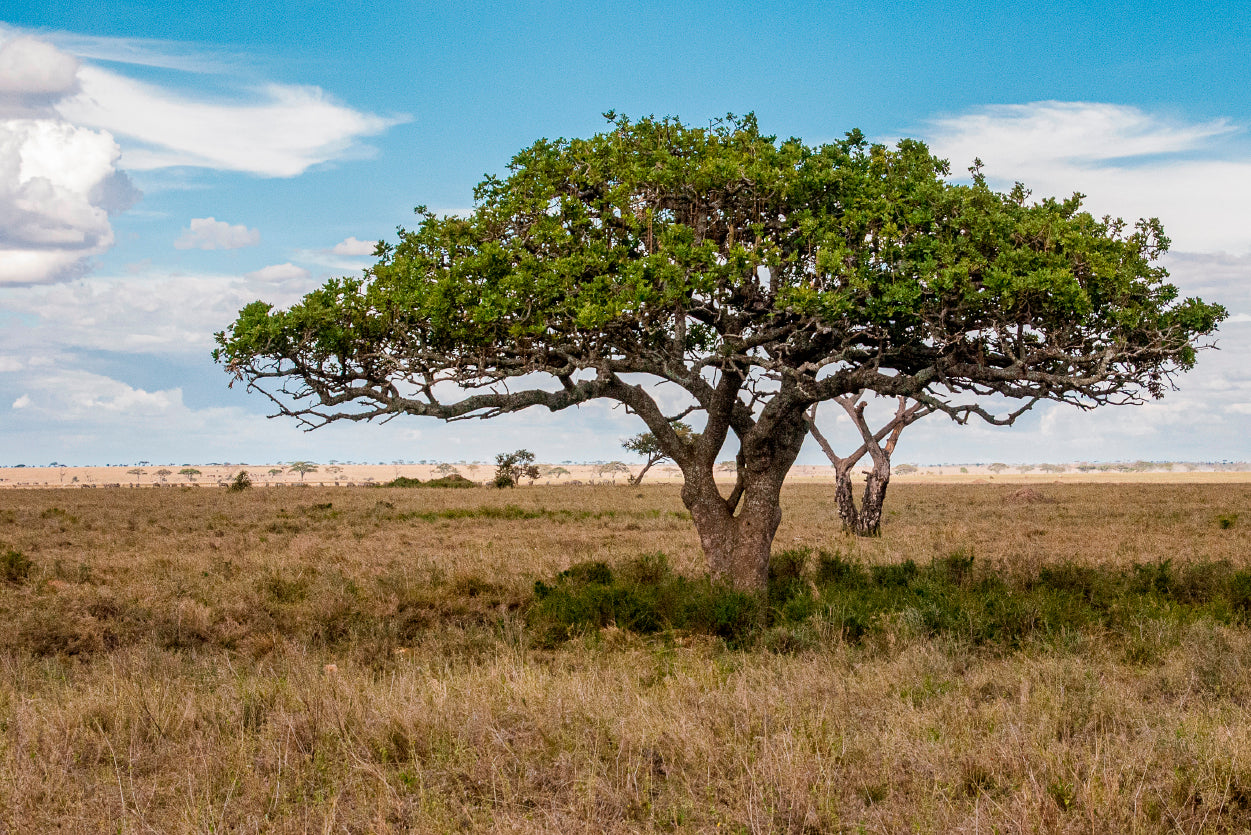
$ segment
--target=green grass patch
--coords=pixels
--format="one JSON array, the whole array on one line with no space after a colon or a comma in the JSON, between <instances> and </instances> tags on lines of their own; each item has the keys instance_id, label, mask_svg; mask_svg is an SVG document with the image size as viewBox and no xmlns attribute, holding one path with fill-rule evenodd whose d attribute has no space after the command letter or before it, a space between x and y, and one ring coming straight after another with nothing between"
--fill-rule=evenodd
<instances>
[{"instance_id":1,"label":"green grass patch","mask_svg":"<svg viewBox=\"0 0 1251 835\"><path fill-rule=\"evenodd\" d=\"M1181 625L1204 619L1222 623L1247 623L1251 618L1251 573L1222 562L1175 565L1169 560L1122 569L1062 563L1034 573L1002 574L961 551L922 565L910 560L895 564L865 565L837 554L794 548L775 555L771 561L769 591L764 597L741 593L704 579L691 579L673 572L663 554L647 555L615 568L599 561L575 565L549 582L537 581L528 619L541 643L550 644L611 625L643 634L674 631L715 635L733 646L761 645L785 649L799 648L831 634L855 644L900 629L919 636L947 636L974 646L1015 649L1028 642L1052 643L1088 630L1123 639L1134 658L1150 648L1130 648L1145 621Z\"/></svg>"}]
</instances>

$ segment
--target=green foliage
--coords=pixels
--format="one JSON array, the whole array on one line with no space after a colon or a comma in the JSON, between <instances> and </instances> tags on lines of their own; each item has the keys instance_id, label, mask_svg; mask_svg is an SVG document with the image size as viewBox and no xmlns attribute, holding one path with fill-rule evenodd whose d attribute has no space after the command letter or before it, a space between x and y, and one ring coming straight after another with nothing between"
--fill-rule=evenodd
<instances>
[{"instance_id":1,"label":"green foliage","mask_svg":"<svg viewBox=\"0 0 1251 835\"><path fill-rule=\"evenodd\" d=\"M599 369L604 357L655 358L629 368L666 377L669 361L692 355L757 366L762 359L821 369L829 357L854 367L866 341L873 345L873 367L912 375L941 363L943 384L963 393L1003 382L1001 368L1046 369L1045 385L1013 376L1014 394L1094 396L1117 388L1161 394L1170 371L1194 364L1194 337L1211 332L1227 311L1180 295L1156 260L1169 243L1157 221L1100 220L1081 210L1081 197L1034 199L1024 187L994 193L976 167L971 185L951 182L949 166L916 140L876 146L854 129L841 140L815 146L762 134L754 117L728 117L707 127L689 127L674 118L633 120L612 114L609 130L586 139L539 140L513 157L504 178L489 176L475 189L476 208L467 216L436 216L422 209L416 229L400 229L398 244L379 246L379 259L364 277L336 278L287 309L254 301L217 338L216 360L251 382L284 377L319 381L383 415L402 409L447 417L540 405L563 409L591 396L616 396L598 389L579 390L569 375L577 368ZM489 397L456 411L413 400L397 403L382 378L451 373L471 383L508 380L536 370L564 377L572 394L559 402L529 396ZM1092 367L1110 345L1125 346L1109 388L1062 381ZM294 388L286 393L298 401L310 392Z\"/></svg>"},{"instance_id":2,"label":"green foliage","mask_svg":"<svg viewBox=\"0 0 1251 835\"><path fill-rule=\"evenodd\" d=\"M1123 644L1128 660L1148 661L1159 648L1141 647L1136 633L1144 619L1180 625L1206 619L1224 623L1251 623L1251 570L1234 571L1227 563L1193 563L1180 568L1168 560L1121 569L1062 563L1042 568L1035 574L1001 575L975 563L974 556L961 550L922 565L912 560L867 566L840 555L803 548L782 551L771 558L767 597L744 595L704 580L675 575L663 554L647 555L614 569L603 562L581 563L558 575L553 583L537 582L528 620L542 641L549 644L612 625L646 635L669 630L720 636L733 646L759 645L789 651L811 644L816 634L834 634L856 644L899 628L901 621L916 635L946 636L978 646L1013 650L1029 642L1049 643L1092 628ZM804 630L805 624L823 622L824 630Z\"/></svg>"},{"instance_id":3,"label":"green foliage","mask_svg":"<svg viewBox=\"0 0 1251 835\"><path fill-rule=\"evenodd\" d=\"M0 579L10 583L22 583L28 578L33 567L33 562L21 552L11 548L0 549Z\"/></svg>"},{"instance_id":4,"label":"green foliage","mask_svg":"<svg viewBox=\"0 0 1251 835\"><path fill-rule=\"evenodd\" d=\"M253 482L249 473L245 470L241 470L230 482L227 489L231 492L242 492L253 487Z\"/></svg>"},{"instance_id":5,"label":"green foliage","mask_svg":"<svg viewBox=\"0 0 1251 835\"><path fill-rule=\"evenodd\" d=\"M524 448L511 453L499 453L496 457L496 470L493 483L496 488L507 488L514 487L524 478L534 480L540 477L540 470L534 463L535 455Z\"/></svg>"},{"instance_id":6,"label":"green foliage","mask_svg":"<svg viewBox=\"0 0 1251 835\"><path fill-rule=\"evenodd\" d=\"M458 474L453 474L448 476L423 482L416 478L400 476L386 483L370 485L374 487L413 488L447 488L460 489L477 487L476 483Z\"/></svg>"},{"instance_id":7,"label":"green foliage","mask_svg":"<svg viewBox=\"0 0 1251 835\"><path fill-rule=\"evenodd\" d=\"M553 583L535 582L534 601L527 614L528 622L541 643L551 645L583 632L614 626L647 635L664 630L682 630L717 635L732 645L741 645L757 629L762 613L759 598L702 579L692 580L672 572L664 555L651 553L628 563L615 573L603 562L581 563L559 574Z\"/></svg>"},{"instance_id":8,"label":"green foliage","mask_svg":"<svg viewBox=\"0 0 1251 835\"><path fill-rule=\"evenodd\" d=\"M318 471L318 467L314 462L306 461L293 461L288 466L289 471L300 473L301 482L306 474Z\"/></svg>"}]
</instances>

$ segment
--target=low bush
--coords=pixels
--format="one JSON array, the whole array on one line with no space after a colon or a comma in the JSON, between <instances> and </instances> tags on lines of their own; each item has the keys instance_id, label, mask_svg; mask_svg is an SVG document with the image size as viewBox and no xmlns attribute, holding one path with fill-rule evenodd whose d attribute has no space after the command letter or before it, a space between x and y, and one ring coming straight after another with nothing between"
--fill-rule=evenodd
<instances>
[{"instance_id":1,"label":"low bush","mask_svg":"<svg viewBox=\"0 0 1251 835\"><path fill-rule=\"evenodd\" d=\"M32 561L22 553L14 549L6 548L0 551L0 579L12 583L21 583L28 578L33 566Z\"/></svg>"},{"instance_id":2,"label":"low bush","mask_svg":"<svg viewBox=\"0 0 1251 835\"><path fill-rule=\"evenodd\" d=\"M601 562L580 563L557 575L551 583L537 581L528 619L541 644L549 645L610 626L645 634L672 631L707 634L724 638L728 645L794 646L796 641L776 639L815 619L827 628L817 631L853 642L901 628L923 636L947 636L971 645L1013 649L1027 642L1048 642L1091 629L1128 641L1136 625L1150 619L1179 626L1204 619L1220 623L1251 622L1251 570L1234 571L1228 563L1196 563L1178 569L1170 560L1123 569L1062 564L1046 567L1034 574L1002 574L976 562L970 554L959 551L921 566L914 561L867 566L837 554L795 548L778 553L771 559L769 591L763 598L726 588L708 579L691 579L672 572L663 553L646 555L615 568Z\"/></svg>"},{"instance_id":3,"label":"low bush","mask_svg":"<svg viewBox=\"0 0 1251 835\"><path fill-rule=\"evenodd\" d=\"M478 487L477 483L458 474L451 474L446 476L424 482L419 479L404 476L400 476L389 482L372 485L374 487L413 488L467 488Z\"/></svg>"},{"instance_id":4,"label":"low bush","mask_svg":"<svg viewBox=\"0 0 1251 835\"><path fill-rule=\"evenodd\" d=\"M527 617L539 644L551 646L580 633L613 626L643 634L677 630L716 635L733 647L745 643L761 625L763 611L757 597L731 589L704 578L690 579L672 571L664 554L643 555L614 571L604 562L580 563L559 574L551 585L537 580L534 589L534 600Z\"/></svg>"}]
</instances>

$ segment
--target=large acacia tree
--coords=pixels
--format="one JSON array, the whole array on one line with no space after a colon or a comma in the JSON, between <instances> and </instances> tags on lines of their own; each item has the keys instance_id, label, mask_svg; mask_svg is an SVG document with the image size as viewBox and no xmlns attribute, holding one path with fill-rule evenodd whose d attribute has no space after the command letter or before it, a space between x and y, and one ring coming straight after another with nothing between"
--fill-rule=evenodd
<instances>
[{"instance_id":1,"label":"large acacia tree","mask_svg":"<svg viewBox=\"0 0 1251 835\"><path fill-rule=\"evenodd\" d=\"M762 135L752 116L692 129L673 119L629 119L609 114L610 130L586 139L540 140L513 157L506 174L480 183L470 215L438 217L419 208L416 229L400 229L396 245L379 244L376 263L361 277L333 279L286 311L255 301L218 337L217 361L308 427L413 414L452 420L494 416L539 406L555 411L604 397L637 414L684 475L683 493L714 576L750 590L764 587L771 544L781 518L779 491L809 431L805 415L814 404L862 392L909 399L954 417L1006 421L1040 398L1091 406L1139 402L1168 388L1172 374L1193 364L1198 341L1224 317L1223 308L1179 296L1155 261L1168 245L1157 222L1101 221L1081 211L1081 198L1033 201L1023 187L996 194L975 169L971 184L950 183L948 165L908 139L891 148L869 144L859 132L819 147ZM713 478L719 451L737 446L736 483L723 494ZM690 405L666 414L656 384L683 389ZM703 420L699 433L677 433L676 420ZM996 413L985 396L1002 395L1015 404Z\"/></svg>"}]
</instances>

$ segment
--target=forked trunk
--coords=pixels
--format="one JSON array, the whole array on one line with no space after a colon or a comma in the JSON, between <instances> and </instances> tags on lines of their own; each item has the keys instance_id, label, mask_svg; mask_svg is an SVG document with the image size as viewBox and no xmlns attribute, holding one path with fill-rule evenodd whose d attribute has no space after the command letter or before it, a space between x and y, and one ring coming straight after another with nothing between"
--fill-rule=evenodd
<instances>
[{"instance_id":1,"label":"forked trunk","mask_svg":"<svg viewBox=\"0 0 1251 835\"><path fill-rule=\"evenodd\" d=\"M858 509L853 499L853 490L850 467L836 469L836 501L839 515L845 531L858 536L874 537L880 535L882 508L890 477L889 461L875 461L873 469L867 472L861 504Z\"/></svg>"},{"instance_id":2,"label":"forked trunk","mask_svg":"<svg viewBox=\"0 0 1251 835\"><path fill-rule=\"evenodd\" d=\"M736 485L728 498L722 496L715 482L710 461L686 471L682 497L692 516L713 578L743 591L762 594L767 588L771 547L782 517L780 494L785 477L797 456L808 431L800 413L792 418L774 421L767 427L742 439Z\"/></svg>"},{"instance_id":3,"label":"forked trunk","mask_svg":"<svg viewBox=\"0 0 1251 835\"><path fill-rule=\"evenodd\" d=\"M759 592L767 588L768 570L772 542L781 520L780 496L769 497L768 491L761 491L755 496L744 495L741 509L737 515L731 513L719 495L696 501L689 506L713 578L741 590Z\"/></svg>"}]
</instances>

